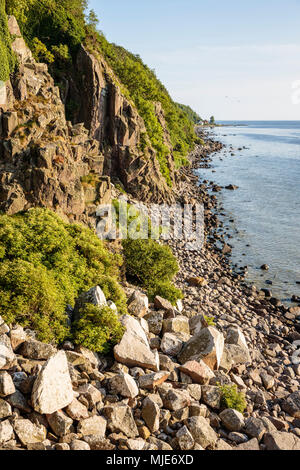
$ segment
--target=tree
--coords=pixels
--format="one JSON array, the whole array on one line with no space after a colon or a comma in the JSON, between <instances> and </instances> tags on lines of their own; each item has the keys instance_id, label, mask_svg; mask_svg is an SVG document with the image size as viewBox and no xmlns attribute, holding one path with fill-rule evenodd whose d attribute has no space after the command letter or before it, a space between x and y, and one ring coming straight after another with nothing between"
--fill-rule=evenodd
<instances>
[{"instance_id":1,"label":"tree","mask_svg":"<svg viewBox=\"0 0 300 470\"><path fill-rule=\"evenodd\" d=\"M94 10L90 10L88 15L87 16L87 22L89 27L94 31L98 30L97 29L98 23L99 25L99 20Z\"/></svg>"},{"instance_id":2,"label":"tree","mask_svg":"<svg viewBox=\"0 0 300 470\"><path fill-rule=\"evenodd\" d=\"M214 116L211 116L210 120L210 124L214 125L215 124L215 120Z\"/></svg>"}]
</instances>

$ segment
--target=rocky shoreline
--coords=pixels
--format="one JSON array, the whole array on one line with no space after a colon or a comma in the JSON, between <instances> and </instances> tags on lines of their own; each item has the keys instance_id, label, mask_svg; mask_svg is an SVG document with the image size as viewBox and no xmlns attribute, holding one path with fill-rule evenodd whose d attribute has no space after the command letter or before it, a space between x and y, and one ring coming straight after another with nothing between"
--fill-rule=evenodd
<instances>
[{"instance_id":1,"label":"rocky shoreline","mask_svg":"<svg viewBox=\"0 0 300 470\"><path fill-rule=\"evenodd\" d=\"M167 301L159 297L150 305L145 293L128 284L123 285L127 294L129 315L122 317L125 333L120 343L115 347L113 356L104 357L68 342L64 343L61 350L36 340L34 332L0 322L0 445L1 449L54 450L146 450L154 451L227 450L300 450L300 362L299 355L300 337L295 320L299 313L298 308L288 309L267 298L264 293L246 285L242 277L233 273L230 268L227 250L216 247L215 243L219 224L214 210L216 202L215 196L208 195L206 183L198 185L198 178L192 172L223 145L206 138L205 146L200 146L193 152L191 168L182 170L178 196L181 203L203 201L205 209L207 243L200 252L184 250L184 241L170 239L169 243L178 259L180 266L177 283L184 293L184 301L175 308ZM243 414L224 400L224 387L240 400L245 396L246 408ZM96 286L80 298L101 306L106 300L100 288Z\"/></svg>"}]
</instances>

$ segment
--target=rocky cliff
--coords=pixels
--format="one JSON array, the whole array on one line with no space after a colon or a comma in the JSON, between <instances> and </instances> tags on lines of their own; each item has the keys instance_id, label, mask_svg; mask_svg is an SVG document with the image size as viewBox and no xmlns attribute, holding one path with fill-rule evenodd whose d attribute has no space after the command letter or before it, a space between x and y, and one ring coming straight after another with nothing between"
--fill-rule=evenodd
<instances>
[{"instance_id":1,"label":"rocky cliff","mask_svg":"<svg viewBox=\"0 0 300 470\"><path fill-rule=\"evenodd\" d=\"M9 21L10 32L15 38L12 47L18 57L20 66L18 72L11 81L6 83L6 96L1 109L0 120L1 124L0 157L0 209L11 214L37 206L45 206L65 216L71 221L83 221L92 225L96 205L110 200L110 178L103 175L104 157L100 150L98 141L89 136L88 130L81 124L73 125L66 121L64 105L61 100L59 90L55 85L46 65L35 61L20 34L18 26L14 18L10 16Z\"/></svg>"},{"instance_id":2,"label":"rocky cliff","mask_svg":"<svg viewBox=\"0 0 300 470\"><path fill-rule=\"evenodd\" d=\"M79 109L75 117L76 122L82 122L89 131L91 137L97 140L100 144L105 156L105 172L111 176L119 179L129 193L146 201L165 202L173 199L171 191L161 173L158 161L154 150L151 146L144 123L133 103L127 99L122 91L122 87L111 69L100 54L91 53L82 45L77 57L75 74L78 79L71 82L69 99L79 103ZM171 156L172 148L162 109L159 102L156 107L156 111L165 134L165 144L170 150L168 161L168 165L172 182L175 184L175 177L174 164Z\"/></svg>"}]
</instances>

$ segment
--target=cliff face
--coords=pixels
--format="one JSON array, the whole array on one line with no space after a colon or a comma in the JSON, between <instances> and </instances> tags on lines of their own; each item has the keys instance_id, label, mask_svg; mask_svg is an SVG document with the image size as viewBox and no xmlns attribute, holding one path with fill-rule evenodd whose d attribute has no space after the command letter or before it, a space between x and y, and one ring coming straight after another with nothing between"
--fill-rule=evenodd
<instances>
[{"instance_id":1,"label":"cliff face","mask_svg":"<svg viewBox=\"0 0 300 470\"><path fill-rule=\"evenodd\" d=\"M113 72L102 57L96 57L90 53L82 46L77 57L76 74L79 78L79 85L71 90L72 99L81 104L76 118L77 122L83 122L90 132L91 137L96 139L100 142L105 154L105 172L113 177L118 177L124 185L126 190L142 200L160 202L173 200L172 192L161 173L157 158L148 138L144 122L138 113L134 105L124 96ZM161 107L156 106L165 132L165 144L171 149L170 139L166 127ZM173 162L171 156L168 161L172 181L175 182Z\"/></svg>"},{"instance_id":2,"label":"cliff face","mask_svg":"<svg viewBox=\"0 0 300 470\"><path fill-rule=\"evenodd\" d=\"M14 17L9 17L8 23L10 32L14 38L12 47L19 60L19 72L1 88L0 119L0 210L11 214L37 206L44 206L56 211L70 221L80 221L94 226L96 206L110 201L110 177L121 181L127 191L139 199L159 203L173 200L173 192L164 179L154 150L151 145L144 123L133 103L127 99L113 72L103 58L94 56L81 46L68 88L68 95L77 105L78 110L73 124L66 120L64 104L46 65L35 61L24 41ZM155 112L164 131L164 143L170 150L168 165L172 182L176 185L171 142L160 103L155 103Z\"/></svg>"},{"instance_id":3,"label":"cliff face","mask_svg":"<svg viewBox=\"0 0 300 470\"><path fill-rule=\"evenodd\" d=\"M54 86L54 82L45 64L36 63L22 38L15 18L9 17L9 30L16 38L12 46L18 57L20 65L18 73L11 83L6 84L6 100L0 111L0 209L11 214L37 206L45 206L63 215L72 221L83 221L92 225L96 204L110 201L110 186L109 177L103 175L103 166L104 158L100 151L98 141L90 137L82 124L73 125L66 121L64 106L60 98L59 89Z\"/></svg>"}]
</instances>

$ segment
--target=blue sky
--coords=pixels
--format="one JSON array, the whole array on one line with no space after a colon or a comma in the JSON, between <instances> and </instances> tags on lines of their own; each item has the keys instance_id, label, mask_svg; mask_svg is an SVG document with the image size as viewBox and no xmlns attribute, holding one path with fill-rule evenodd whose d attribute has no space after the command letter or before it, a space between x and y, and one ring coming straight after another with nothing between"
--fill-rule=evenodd
<instances>
[{"instance_id":1,"label":"blue sky","mask_svg":"<svg viewBox=\"0 0 300 470\"><path fill-rule=\"evenodd\" d=\"M233 119L282 120L300 120L300 104L293 103L293 85L300 88L300 0L253 0L249 2L232 0L211 2L207 0L114 0L110 2L102 0L90 0L90 7L95 10L100 20L99 28L103 31L109 41L122 45L134 53L138 53L149 66L154 69L175 100L190 105L203 117L215 116L217 120Z\"/></svg>"}]
</instances>

